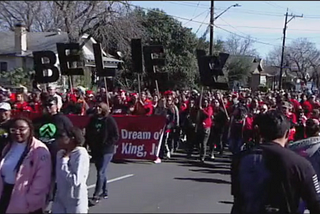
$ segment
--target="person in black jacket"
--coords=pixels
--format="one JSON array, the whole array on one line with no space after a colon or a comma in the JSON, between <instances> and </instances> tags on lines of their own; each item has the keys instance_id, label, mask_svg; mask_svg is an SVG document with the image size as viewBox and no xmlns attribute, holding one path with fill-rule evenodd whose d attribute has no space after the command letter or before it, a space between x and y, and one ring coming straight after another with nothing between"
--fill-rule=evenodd
<instances>
[{"instance_id":1,"label":"person in black jacket","mask_svg":"<svg viewBox=\"0 0 320 214\"><path fill-rule=\"evenodd\" d=\"M9 132L9 128L11 116L11 107L9 103L5 102L1 102L0 105L0 154L1 154L3 149L5 146L7 142L7 137Z\"/></svg>"},{"instance_id":2,"label":"person in black jacket","mask_svg":"<svg viewBox=\"0 0 320 214\"><path fill-rule=\"evenodd\" d=\"M109 114L110 110L108 104L101 102L96 107L96 113L91 119L86 128L86 144L90 147L92 157L95 163L95 166L97 170L97 179L94 193L89 205L93 206L97 204L101 198L108 198L107 179L106 172L108 166L112 159L115 152L115 147L119 139L119 132L117 124L114 118Z\"/></svg>"},{"instance_id":3,"label":"person in black jacket","mask_svg":"<svg viewBox=\"0 0 320 214\"><path fill-rule=\"evenodd\" d=\"M266 213L299 213L299 207L301 198L306 204L310 214L320 214L320 189L317 175L313 167L309 161L295 153L286 147L289 135L290 123L284 114L276 110L272 110L258 117L257 128L262 140L261 144L251 150L243 151L235 155L232 160L231 177L232 184L231 188L234 199L234 203L231 214Z\"/></svg>"},{"instance_id":4,"label":"person in black jacket","mask_svg":"<svg viewBox=\"0 0 320 214\"><path fill-rule=\"evenodd\" d=\"M56 141L57 138L61 133L71 129L73 125L69 118L58 111L58 102L56 98L52 96L48 96L44 102L45 112L43 116L36 118L33 121L35 132L35 136L47 146L50 152L52 160L52 168L55 169L56 157L58 150L58 144ZM52 181L50 193L48 199L48 204L44 211L50 212L52 204L56 190L55 179L55 170L52 170Z\"/></svg>"}]
</instances>

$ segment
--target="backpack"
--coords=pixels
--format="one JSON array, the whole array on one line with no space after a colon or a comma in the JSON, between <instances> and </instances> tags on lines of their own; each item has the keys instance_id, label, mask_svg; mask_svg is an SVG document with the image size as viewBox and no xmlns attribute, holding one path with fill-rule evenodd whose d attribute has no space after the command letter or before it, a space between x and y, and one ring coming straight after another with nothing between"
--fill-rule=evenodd
<instances>
[{"instance_id":1,"label":"backpack","mask_svg":"<svg viewBox=\"0 0 320 214\"><path fill-rule=\"evenodd\" d=\"M233 188L234 195L237 202L234 206L236 206L235 210L240 214L259 214L284 213L280 208L288 210L285 213L290 213L290 206L287 199L284 186L266 167L266 158L264 158L263 149L259 146L257 146L241 152L235 159L234 167L236 167L236 171L233 175L237 177L232 181L237 183L237 187ZM281 184L281 188L275 188L274 183L275 179L278 184ZM285 200L286 204L284 205L281 203Z\"/></svg>"}]
</instances>

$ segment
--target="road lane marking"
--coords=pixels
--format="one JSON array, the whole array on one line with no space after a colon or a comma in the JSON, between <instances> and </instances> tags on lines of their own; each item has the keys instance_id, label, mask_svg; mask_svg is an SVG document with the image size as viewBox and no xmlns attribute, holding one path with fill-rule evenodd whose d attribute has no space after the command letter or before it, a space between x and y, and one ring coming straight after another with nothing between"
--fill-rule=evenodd
<instances>
[{"instance_id":1,"label":"road lane marking","mask_svg":"<svg viewBox=\"0 0 320 214\"><path fill-rule=\"evenodd\" d=\"M111 183L117 181L127 178L134 176L134 174L129 174L127 175L126 175L119 177L113 179L107 180L107 183ZM95 186L95 184L91 185L90 185L86 188L89 189L96 187Z\"/></svg>"}]
</instances>

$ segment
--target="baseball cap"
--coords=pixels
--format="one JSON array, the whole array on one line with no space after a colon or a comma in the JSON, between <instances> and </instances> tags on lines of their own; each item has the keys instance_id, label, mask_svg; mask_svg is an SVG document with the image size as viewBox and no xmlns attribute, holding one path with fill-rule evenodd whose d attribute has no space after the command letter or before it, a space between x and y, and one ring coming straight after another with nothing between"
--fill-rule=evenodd
<instances>
[{"instance_id":1,"label":"baseball cap","mask_svg":"<svg viewBox=\"0 0 320 214\"><path fill-rule=\"evenodd\" d=\"M11 111L11 105L9 103L5 102L1 102L0 105L0 110Z\"/></svg>"}]
</instances>

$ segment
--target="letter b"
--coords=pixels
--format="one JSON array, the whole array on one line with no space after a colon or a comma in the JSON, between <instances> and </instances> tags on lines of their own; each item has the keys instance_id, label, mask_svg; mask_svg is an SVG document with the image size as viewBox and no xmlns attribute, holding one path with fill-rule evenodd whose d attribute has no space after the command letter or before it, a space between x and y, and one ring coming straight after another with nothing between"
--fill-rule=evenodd
<instances>
[{"instance_id":1,"label":"letter b","mask_svg":"<svg viewBox=\"0 0 320 214\"><path fill-rule=\"evenodd\" d=\"M35 51L37 52L33 52L34 61L35 77L35 81L38 83L49 83L58 81L59 79L60 74L58 69L55 65L56 61L57 60L55 55L54 52L50 51ZM52 75L44 75L44 70L50 70L52 71ZM44 63L42 60L46 58L50 62Z\"/></svg>"}]
</instances>

